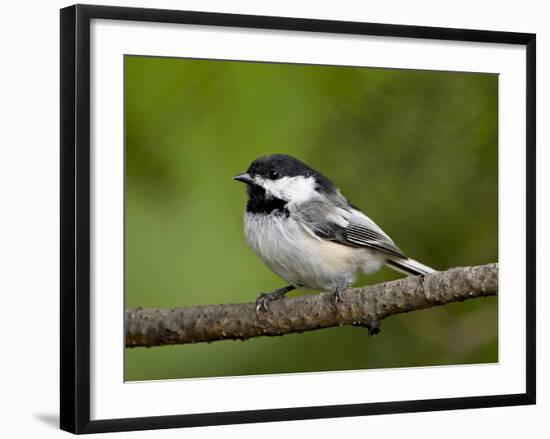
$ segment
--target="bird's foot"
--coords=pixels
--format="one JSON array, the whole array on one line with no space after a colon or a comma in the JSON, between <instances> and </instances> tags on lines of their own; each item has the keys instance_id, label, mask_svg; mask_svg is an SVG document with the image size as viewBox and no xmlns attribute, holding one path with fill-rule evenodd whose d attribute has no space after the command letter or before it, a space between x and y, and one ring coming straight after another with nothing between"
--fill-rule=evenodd
<instances>
[{"instance_id":1,"label":"bird's foot","mask_svg":"<svg viewBox=\"0 0 550 439\"><path fill-rule=\"evenodd\" d=\"M334 302L336 305L343 302L342 293L342 292L348 288L348 286L337 286L334 290L333 292Z\"/></svg>"},{"instance_id":2,"label":"bird's foot","mask_svg":"<svg viewBox=\"0 0 550 439\"><path fill-rule=\"evenodd\" d=\"M272 292L268 293L261 293L259 297L257 298L256 303L256 314L258 314L261 310L268 311L269 303L275 300L280 299L284 297L286 293L296 288L292 286L288 286L286 287L280 288Z\"/></svg>"},{"instance_id":3,"label":"bird's foot","mask_svg":"<svg viewBox=\"0 0 550 439\"><path fill-rule=\"evenodd\" d=\"M256 313L259 313L261 310L268 311L268 307L269 303L273 301L281 298L284 297L284 293L279 293L279 291L278 290L270 293L261 293L259 297L257 298L256 303Z\"/></svg>"}]
</instances>

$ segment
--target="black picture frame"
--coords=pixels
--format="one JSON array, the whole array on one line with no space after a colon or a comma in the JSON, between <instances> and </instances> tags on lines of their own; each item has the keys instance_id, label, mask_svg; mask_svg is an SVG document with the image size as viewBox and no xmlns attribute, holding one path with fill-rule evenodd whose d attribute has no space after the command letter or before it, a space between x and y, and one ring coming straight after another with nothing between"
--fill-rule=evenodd
<instances>
[{"instance_id":1,"label":"black picture frame","mask_svg":"<svg viewBox=\"0 0 550 439\"><path fill-rule=\"evenodd\" d=\"M351 416L534 404L536 399L535 304L535 148L536 34L352 22L153 9L101 6L76 5L61 9L61 58L60 62L61 106L60 116L61 144L60 160L61 170L61 278L60 423L61 429L78 434L89 433L199 426ZM526 294L526 393L502 395L291 408L215 413L188 414L120 419L90 420L90 156L90 23L92 19L121 20L315 32L462 41L522 45L526 47L526 159L527 167Z\"/></svg>"}]
</instances>

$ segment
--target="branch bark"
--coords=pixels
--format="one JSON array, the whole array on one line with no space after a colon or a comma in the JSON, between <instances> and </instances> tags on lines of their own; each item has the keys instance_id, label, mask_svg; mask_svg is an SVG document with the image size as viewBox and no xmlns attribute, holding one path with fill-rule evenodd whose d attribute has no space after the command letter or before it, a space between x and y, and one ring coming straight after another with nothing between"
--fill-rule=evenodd
<instances>
[{"instance_id":1,"label":"branch bark","mask_svg":"<svg viewBox=\"0 0 550 439\"><path fill-rule=\"evenodd\" d=\"M342 293L343 303L335 304L331 292L280 299L271 303L268 311L261 311L256 315L255 303L226 304L173 308L138 308L128 309L125 314L126 347L171 345L234 339L244 340L260 336L273 336L337 326L350 325L367 327L371 335L378 331L379 322L389 316L473 298L498 295L498 263L469 267L460 267L424 276L412 276L394 281L358 288L350 288Z\"/></svg>"}]
</instances>

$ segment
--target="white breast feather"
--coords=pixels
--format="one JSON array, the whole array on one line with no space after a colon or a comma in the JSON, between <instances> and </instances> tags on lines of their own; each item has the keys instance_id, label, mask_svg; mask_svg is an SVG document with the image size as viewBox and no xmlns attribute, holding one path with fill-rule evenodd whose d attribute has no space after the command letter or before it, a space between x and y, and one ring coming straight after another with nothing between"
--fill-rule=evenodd
<instances>
[{"instance_id":1,"label":"white breast feather","mask_svg":"<svg viewBox=\"0 0 550 439\"><path fill-rule=\"evenodd\" d=\"M368 272L376 271L384 263L384 259L379 253L366 248L356 248L343 245L322 239L317 236L303 224L298 222L290 216L273 213L269 215L245 213L245 238L250 246L271 270L292 285L322 290L330 290L340 286L345 286L354 281L358 269ZM340 217L339 221L346 221Z\"/></svg>"}]
</instances>

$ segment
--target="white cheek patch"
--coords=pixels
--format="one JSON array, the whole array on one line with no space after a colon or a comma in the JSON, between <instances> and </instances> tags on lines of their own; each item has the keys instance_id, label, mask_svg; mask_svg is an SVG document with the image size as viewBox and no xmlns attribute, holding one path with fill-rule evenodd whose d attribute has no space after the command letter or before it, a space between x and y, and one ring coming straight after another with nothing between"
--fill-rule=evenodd
<instances>
[{"instance_id":1,"label":"white cheek patch","mask_svg":"<svg viewBox=\"0 0 550 439\"><path fill-rule=\"evenodd\" d=\"M296 177L283 177L276 180L263 180L261 186L265 189L267 194L279 199L293 203L301 203L311 199L317 195L315 188L316 184L314 177L294 176Z\"/></svg>"}]
</instances>

